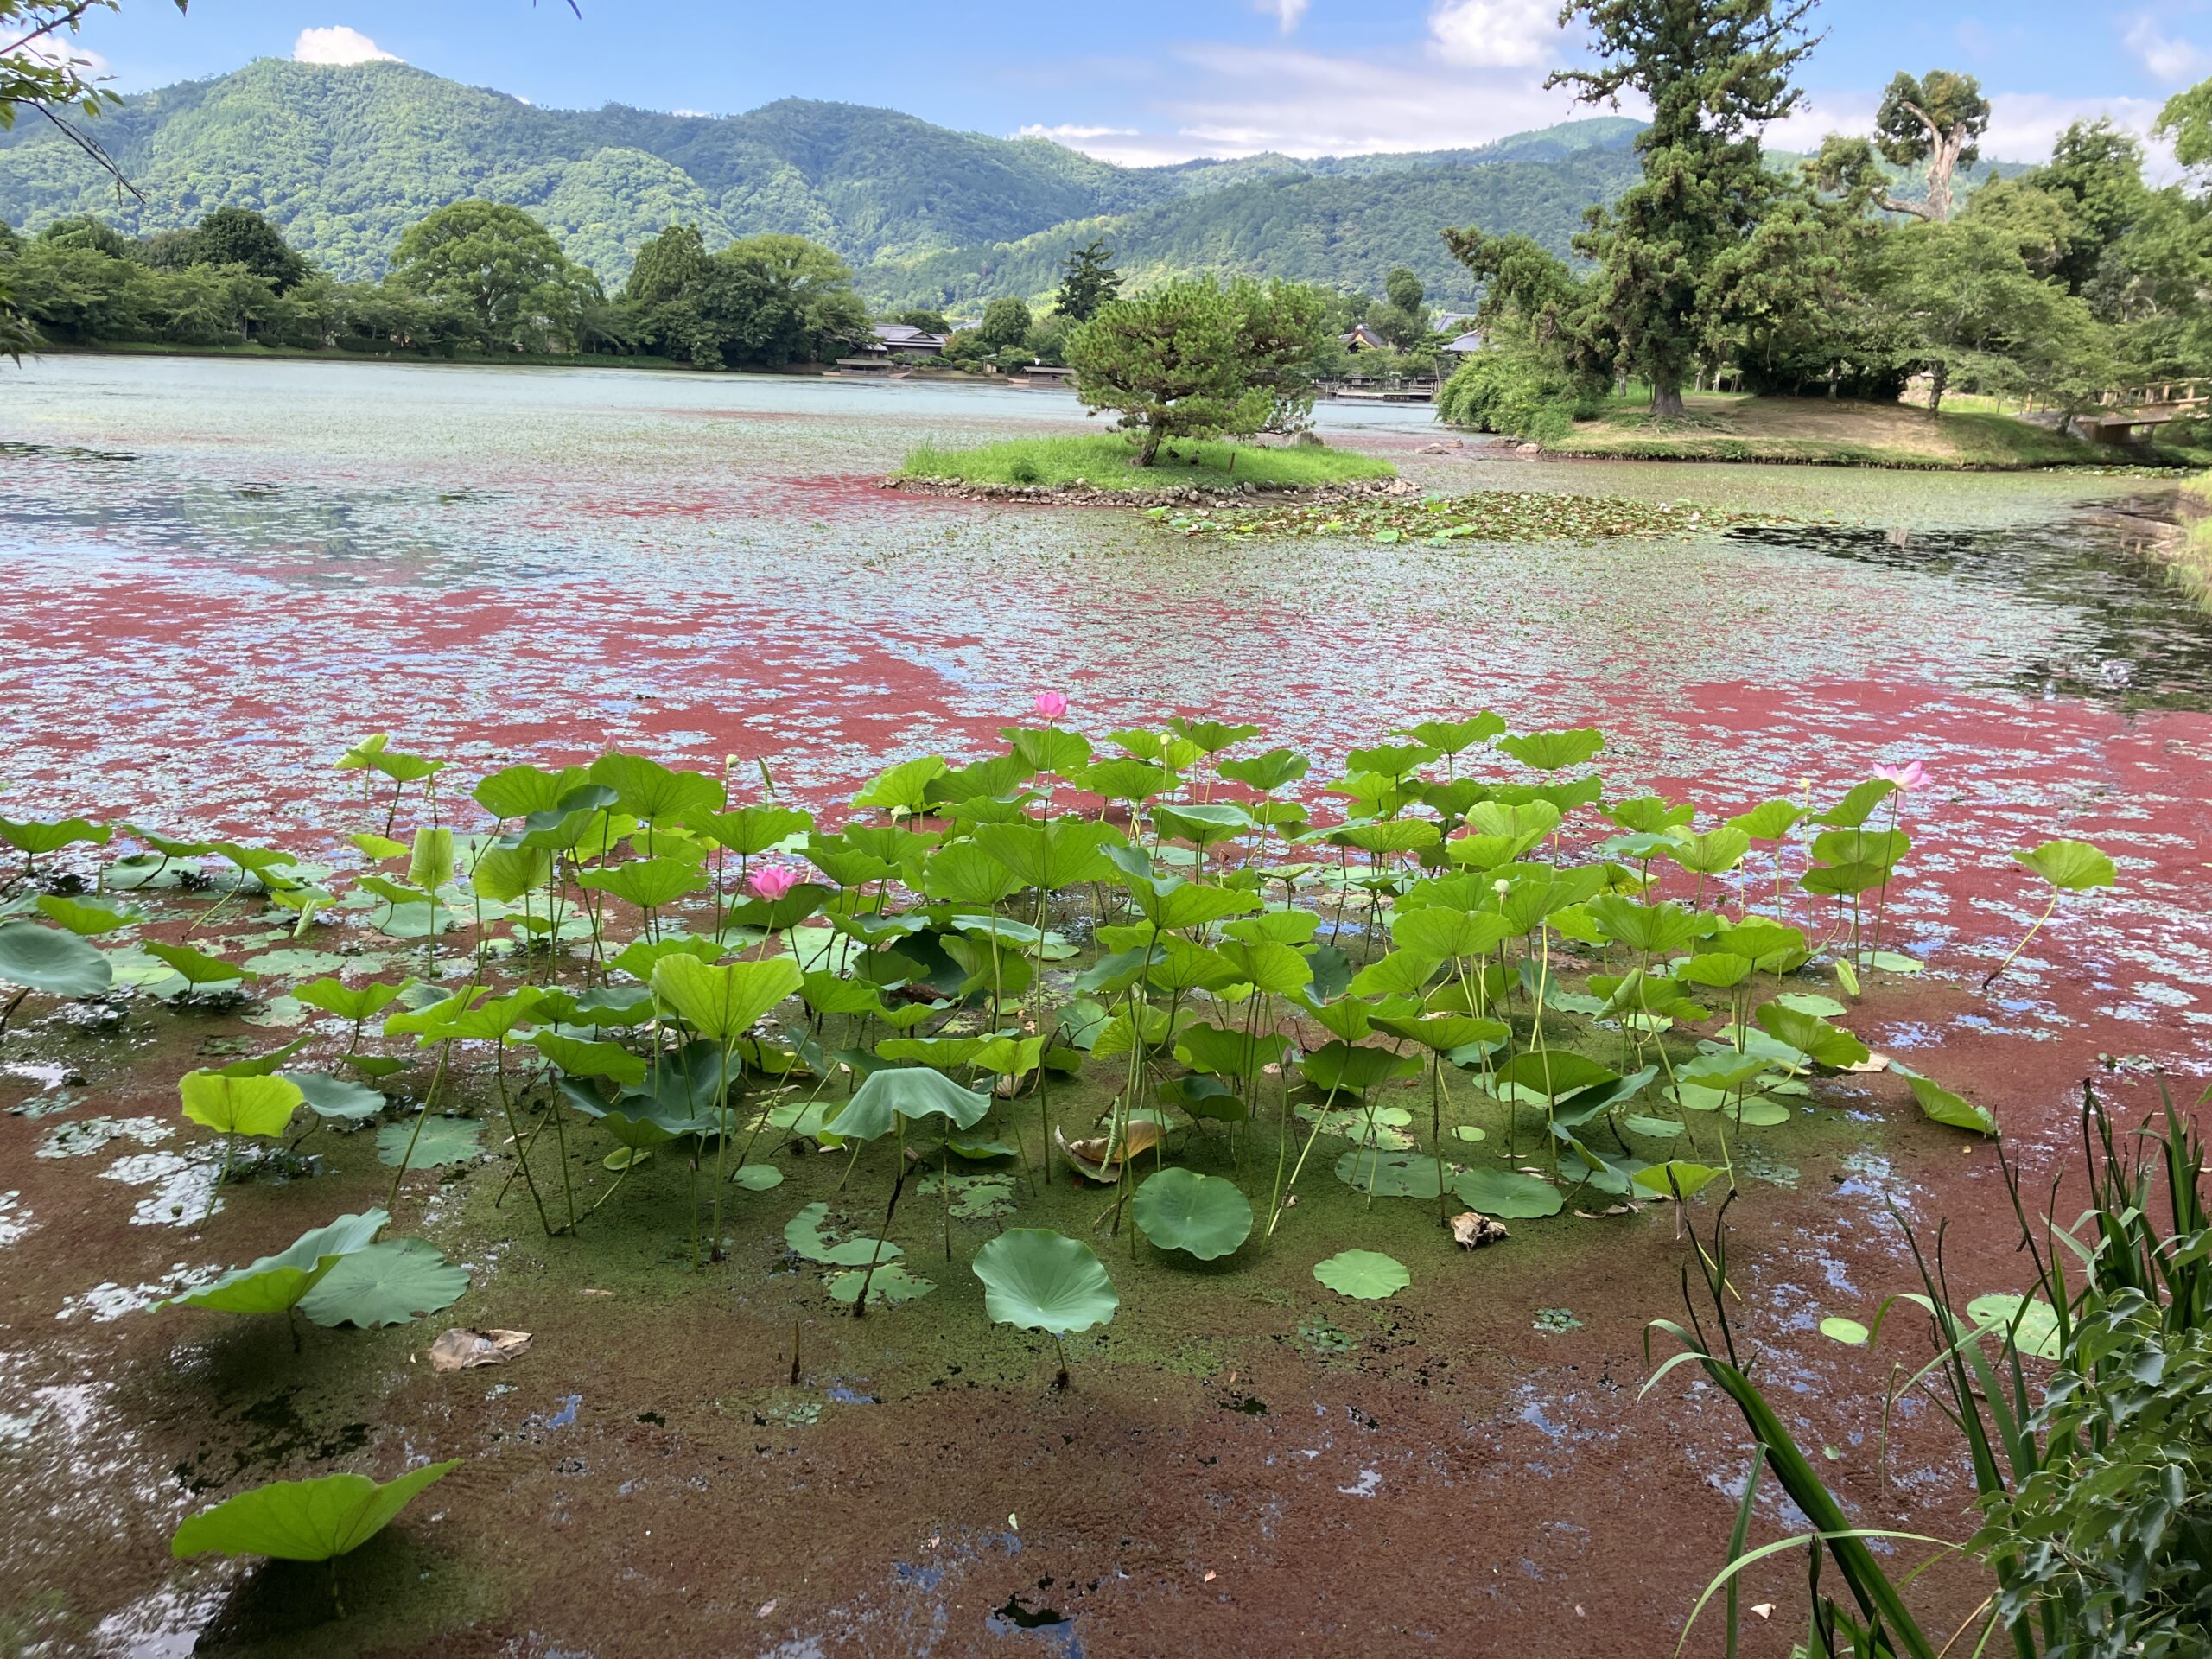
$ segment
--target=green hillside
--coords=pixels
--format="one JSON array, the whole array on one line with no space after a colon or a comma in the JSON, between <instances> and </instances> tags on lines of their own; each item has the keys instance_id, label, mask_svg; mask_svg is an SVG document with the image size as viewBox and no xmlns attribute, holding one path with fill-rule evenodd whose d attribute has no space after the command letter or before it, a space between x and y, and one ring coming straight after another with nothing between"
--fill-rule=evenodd
<instances>
[{"instance_id":1,"label":"green hillside","mask_svg":"<svg viewBox=\"0 0 2212 1659\"><path fill-rule=\"evenodd\" d=\"M1134 276L1204 267L1376 287L1389 267L1412 264L1443 303L1469 297L1437 234L1446 223L1524 231L1561 250L1586 207L1625 179L1635 122L1608 117L1520 135L1480 149L1306 160L1268 155L1145 168L1120 168L1049 143L955 132L895 111L790 99L731 118L688 117L611 105L588 111L547 110L394 61L331 67L265 59L226 75L134 97L99 121L99 136L144 198L118 197L111 181L46 124L25 123L0 137L0 219L28 229L66 215L92 212L136 234L188 226L217 206L251 207L280 224L293 244L341 279L379 276L402 230L435 207L473 194L522 206L548 224L572 257L619 283L641 242L674 219L697 219L712 243L760 231L796 232L830 245L853 264L874 301L942 302L1049 289L1068 246L1103 233Z\"/></svg>"}]
</instances>

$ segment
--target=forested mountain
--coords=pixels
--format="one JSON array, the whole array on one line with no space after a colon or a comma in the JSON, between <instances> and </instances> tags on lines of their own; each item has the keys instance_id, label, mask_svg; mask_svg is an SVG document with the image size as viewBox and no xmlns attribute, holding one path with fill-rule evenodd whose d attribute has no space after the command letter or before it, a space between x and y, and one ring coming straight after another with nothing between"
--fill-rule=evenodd
<instances>
[{"instance_id":1,"label":"forested mountain","mask_svg":"<svg viewBox=\"0 0 2212 1659\"><path fill-rule=\"evenodd\" d=\"M97 135L143 197L126 195L48 124L24 121L0 137L0 219L25 229L89 212L137 234L188 227L219 206L251 207L276 221L293 245L341 280L381 276L403 230L435 207L473 194L524 207L549 226L569 255L615 285L645 239L675 220L698 221L710 246L755 232L794 232L830 245L855 267L862 293L877 304L953 304L1001 293L1044 296L1069 247L1103 236L1132 278L1207 269L1376 289L1392 266L1410 265L1439 305L1466 304L1473 293L1438 234L1446 225L1525 232L1562 254L1587 205L1615 194L1632 175L1635 122L1615 116L1572 122L1477 149L1309 160L1272 155L1141 168L1118 167L1050 143L958 133L895 111L790 99L725 118L662 113L612 105L590 111L552 111L390 60L334 67L266 58L229 74L135 96L98 120Z\"/></svg>"},{"instance_id":2,"label":"forested mountain","mask_svg":"<svg viewBox=\"0 0 2212 1659\"><path fill-rule=\"evenodd\" d=\"M1476 221L1527 232L1562 250L1584 207L1626 178L1634 123L1616 118L1573 123L1479 149L1303 161L1274 155L1148 168L1118 168L1050 143L957 133L894 111L789 99L734 118L681 116L611 105L590 112L547 110L394 61L322 67L270 59L226 75L132 97L98 122L99 137L144 198L126 196L45 124L24 123L0 137L0 219L28 229L72 213L93 213L136 234L188 226L218 206L251 207L278 223L294 245L342 279L380 276L403 229L435 207L473 194L523 207L545 222L571 257L618 283L644 239L675 219L698 220L711 244L759 231L792 231L830 245L854 264L874 300L945 302L988 293L1046 291L1070 244L1103 233L1133 274L1212 267L1375 287L1391 265L1411 264L1447 302L1464 289L1437 237L1441 226Z\"/></svg>"}]
</instances>

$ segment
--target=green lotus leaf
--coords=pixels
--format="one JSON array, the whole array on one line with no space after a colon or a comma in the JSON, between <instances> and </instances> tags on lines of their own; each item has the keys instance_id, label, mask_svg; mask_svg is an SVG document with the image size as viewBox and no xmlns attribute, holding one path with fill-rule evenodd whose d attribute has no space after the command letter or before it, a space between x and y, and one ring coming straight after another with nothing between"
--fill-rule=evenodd
<instances>
[{"instance_id":1,"label":"green lotus leaf","mask_svg":"<svg viewBox=\"0 0 2212 1659\"><path fill-rule=\"evenodd\" d=\"M708 774L673 771L646 757L611 752L597 758L588 771L590 782L613 790L620 810L645 823L671 822L696 810L719 809L725 802L725 789L721 780Z\"/></svg>"},{"instance_id":2,"label":"green lotus leaf","mask_svg":"<svg viewBox=\"0 0 2212 1659\"><path fill-rule=\"evenodd\" d=\"M111 839L112 826L94 823L79 817L54 821L15 821L0 817L0 840L30 856L54 852L74 843L105 845Z\"/></svg>"},{"instance_id":3,"label":"green lotus leaf","mask_svg":"<svg viewBox=\"0 0 2212 1659\"><path fill-rule=\"evenodd\" d=\"M1839 1316L1827 1316L1819 1322L1819 1331L1832 1340L1848 1346L1866 1346L1870 1340L1870 1332L1866 1325L1855 1320Z\"/></svg>"},{"instance_id":4,"label":"green lotus leaf","mask_svg":"<svg viewBox=\"0 0 2212 1659\"><path fill-rule=\"evenodd\" d=\"M1363 1249L1348 1249L1317 1263L1312 1271L1314 1278L1325 1287L1345 1297L1360 1300L1383 1300L1411 1284L1410 1274L1402 1264L1387 1255Z\"/></svg>"},{"instance_id":5,"label":"green lotus leaf","mask_svg":"<svg viewBox=\"0 0 2212 1659\"><path fill-rule=\"evenodd\" d=\"M1249 1116L1249 1108L1240 1096L1213 1077L1198 1074L1171 1080L1159 1086L1159 1098L1164 1105L1182 1109L1194 1117L1223 1122L1242 1122Z\"/></svg>"},{"instance_id":6,"label":"green lotus leaf","mask_svg":"<svg viewBox=\"0 0 2212 1659\"><path fill-rule=\"evenodd\" d=\"M1362 1093L1393 1078L1416 1075L1422 1063L1415 1057L1395 1055L1387 1049L1339 1041L1331 1042L1308 1054L1299 1063L1300 1072L1309 1085L1320 1090Z\"/></svg>"},{"instance_id":7,"label":"green lotus leaf","mask_svg":"<svg viewBox=\"0 0 2212 1659\"><path fill-rule=\"evenodd\" d=\"M642 1085L648 1068L644 1058L613 1041L582 1039L547 1028L532 1032L525 1040L561 1071L571 1076L604 1077L627 1087Z\"/></svg>"},{"instance_id":8,"label":"green lotus leaf","mask_svg":"<svg viewBox=\"0 0 2212 1659\"><path fill-rule=\"evenodd\" d=\"M804 978L796 963L785 957L711 966L690 956L672 956L661 960L652 969L652 988L656 999L676 1012L699 1036L727 1045L743 1036L777 1004L800 990Z\"/></svg>"},{"instance_id":9,"label":"green lotus leaf","mask_svg":"<svg viewBox=\"0 0 2212 1659\"><path fill-rule=\"evenodd\" d=\"M1583 763L1595 757L1605 747L1602 734L1595 728L1577 728L1503 737L1496 747L1531 768L1549 772Z\"/></svg>"},{"instance_id":10,"label":"green lotus leaf","mask_svg":"<svg viewBox=\"0 0 2212 1659\"><path fill-rule=\"evenodd\" d=\"M1779 841L1787 836L1805 814L1796 803L1784 798L1774 798L1727 821L1729 827L1739 830L1755 841Z\"/></svg>"},{"instance_id":11,"label":"green lotus leaf","mask_svg":"<svg viewBox=\"0 0 2212 1659\"><path fill-rule=\"evenodd\" d=\"M932 1115L943 1116L961 1130L975 1127L990 1110L991 1096L966 1089L929 1066L894 1066L873 1073L861 1082L842 1109L826 1121L825 1128L841 1138L872 1140L893 1129L895 1117L913 1120Z\"/></svg>"},{"instance_id":12,"label":"green lotus leaf","mask_svg":"<svg viewBox=\"0 0 2212 1659\"><path fill-rule=\"evenodd\" d=\"M2084 891L2113 885L2116 879L2116 868L2112 858L2090 843L2073 840L2059 839L2047 841L2031 851L2015 851L2011 855L2025 868L2033 871L2056 888L2065 891Z\"/></svg>"},{"instance_id":13,"label":"green lotus leaf","mask_svg":"<svg viewBox=\"0 0 2212 1659\"><path fill-rule=\"evenodd\" d=\"M244 968L191 947L149 940L143 943L140 949L167 964L195 990L210 986L239 984L247 972Z\"/></svg>"},{"instance_id":14,"label":"green lotus leaf","mask_svg":"<svg viewBox=\"0 0 2212 1659\"><path fill-rule=\"evenodd\" d=\"M411 1237L376 1243L340 1260L300 1300L300 1311L312 1322L329 1328L349 1325L363 1328L402 1325L452 1305L469 1287L468 1270L450 1262L426 1240Z\"/></svg>"},{"instance_id":15,"label":"green lotus leaf","mask_svg":"<svg viewBox=\"0 0 2212 1659\"><path fill-rule=\"evenodd\" d=\"M1307 776L1312 764L1306 757L1289 749L1278 747L1258 756L1224 761L1216 768L1223 778L1243 784L1262 793L1270 793Z\"/></svg>"},{"instance_id":16,"label":"green lotus leaf","mask_svg":"<svg viewBox=\"0 0 2212 1659\"><path fill-rule=\"evenodd\" d=\"M179 1082L183 1116L219 1133L265 1137L281 1135L305 1096L298 1084L277 1075L229 1076L212 1070L188 1072Z\"/></svg>"},{"instance_id":17,"label":"green lotus leaf","mask_svg":"<svg viewBox=\"0 0 2212 1659\"><path fill-rule=\"evenodd\" d=\"M1012 1228L987 1242L975 1256L972 1269L986 1287L986 1312L994 1321L1064 1338L1111 1320L1119 1305L1119 1297L1103 1265L1087 1244L1047 1229Z\"/></svg>"},{"instance_id":18,"label":"green lotus leaf","mask_svg":"<svg viewBox=\"0 0 2212 1659\"><path fill-rule=\"evenodd\" d=\"M1848 791L1837 804L1825 812L1813 816L1811 822L1835 829L1855 829L1864 825L1878 804L1897 791L1897 785L1888 779L1874 779L1859 783Z\"/></svg>"},{"instance_id":19,"label":"green lotus leaf","mask_svg":"<svg viewBox=\"0 0 2212 1659\"><path fill-rule=\"evenodd\" d=\"M1499 1068L1496 1075L1500 1085L1517 1085L1553 1101L1576 1092L1616 1081L1619 1074L1573 1050L1524 1050Z\"/></svg>"},{"instance_id":20,"label":"green lotus leaf","mask_svg":"<svg viewBox=\"0 0 2212 1659\"><path fill-rule=\"evenodd\" d=\"M1180 1251L1201 1261L1211 1261L1233 1253L1249 1236L1255 1221L1250 1202L1233 1181L1172 1166L1154 1173L1138 1187L1135 1199L1135 1220L1147 1239L1162 1249Z\"/></svg>"},{"instance_id":21,"label":"green lotus leaf","mask_svg":"<svg viewBox=\"0 0 2212 1659\"><path fill-rule=\"evenodd\" d=\"M684 815L685 827L727 851L748 859L772 851L796 836L810 831L813 824L813 815L802 810L754 804L723 811L694 810Z\"/></svg>"},{"instance_id":22,"label":"green lotus leaf","mask_svg":"<svg viewBox=\"0 0 2212 1659\"><path fill-rule=\"evenodd\" d=\"M1753 1015L1761 1029L1820 1065L1839 1070L1866 1062L1870 1051L1855 1035L1822 1019L1776 1001L1763 1005Z\"/></svg>"},{"instance_id":23,"label":"green lotus leaf","mask_svg":"<svg viewBox=\"0 0 2212 1659\"><path fill-rule=\"evenodd\" d=\"M1724 1172L1702 1164L1686 1160L1671 1160L1639 1169L1631 1178L1632 1185L1656 1194L1689 1198Z\"/></svg>"},{"instance_id":24,"label":"green lotus leaf","mask_svg":"<svg viewBox=\"0 0 2212 1659\"><path fill-rule=\"evenodd\" d=\"M1281 1063L1289 1039L1276 1033L1261 1033L1248 1044L1245 1033L1201 1023L1185 1027L1175 1038L1175 1058L1194 1070L1225 1077L1247 1077L1258 1076L1266 1065Z\"/></svg>"},{"instance_id":25,"label":"green lotus leaf","mask_svg":"<svg viewBox=\"0 0 2212 1659\"><path fill-rule=\"evenodd\" d=\"M156 1305L159 1307L186 1306L247 1314L284 1313L300 1301L344 1258L367 1249L391 1218L385 1211L375 1209L356 1215L344 1215L327 1225L307 1231L283 1251L233 1270L212 1283Z\"/></svg>"},{"instance_id":26,"label":"green lotus leaf","mask_svg":"<svg viewBox=\"0 0 2212 1659\"><path fill-rule=\"evenodd\" d=\"M1967 1304L1967 1313L1977 1325L1997 1326L2000 1333L2009 1332L2014 1345L2022 1353L2055 1363L2062 1355L2057 1312L2044 1299L1997 1292L1974 1298Z\"/></svg>"},{"instance_id":27,"label":"green lotus leaf","mask_svg":"<svg viewBox=\"0 0 2212 1659\"><path fill-rule=\"evenodd\" d=\"M865 1268L849 1268L830 1275L826 1285L831 1299L849 1306L857 1301L865 1284L869 1305L897 1306L916 1300L933 1291L935 1283L910 1271L903 1263L886 1261L876 1265L872 1274Z\"/></svg>"},{"instance_id":28,"label":"green lotus leaf","mask_svg":"<svg viewBox=\"0 0 2212 1659\"><path fill-rule=\"evenodd\" d=\"M404 1122L387 1125L378 1133L378 1160L388 1166L398 1166L405 1159L405 1166L411 1170L469 1163L481 1154L479 1123L474 1119L434 1115L418 1124Z\"/></svg>"},{"instance_id":29,"label":"green lotus leaf","mask_svg":"<svg viewBox=\"0 0 2212 1659\"><path fill-rule=\"evenodd\" d=\"M1686 871L1705 875L1719 875L1734 869L1748 853L1751 838L1745 830L1732 826L1693 835L1685 840L1675 840L1665 850L1665 854Z\"/></svg>"},{"instance_id":30,"label":"green lotus leaf","mask_svg":"<svg viewBox=\"0 0 2212 1659\"><path fill-rule=\"evenodd\" d=\"M36 895L35 906L46 917L70 932L81 937L100 934L146 920L144 912L118 907L99 899L82 899L60 894L42 893Z\"/></svg>"},{"instance_id":31,"label":"green lotus leaf","mask_svg":"<svg viewBox=\"0 0 2212 1659\"><path fill-rule=\"evenodd\" d=\"M1465 1170L1452 1179L1453 1191L1469 1207L1485 1215L1503 1218L1533 1219L1555 1215L1563 1207L1564 1198L1559 1189L1541 1179L1516 1172L1484 1166Z\"/></svg>"},{"instance_id":32,"label":"green lotus leaf","mask_svg":"<svg viewBox=\"0 0 2212 1659\"><path fill-rule=\"evenodd\" d=\"M281 1481L251 1489L185 1520L172 1535L172 1555L179 1559L208 1552L310 1561L329 1560L353 1550L383 1529L423 1490L461 1465L461 1459L425 1465L383 1485L359 1474L345 1473L299 1481Z\"/></svg>"},{"instance_id":33,"label":"green lotus leaf","mask_svg":"<svg viewBox=\"0 0 2212 1659\"><path fill-rule=\"evenodd\" d=\"M784 1236L786 1245L803 1258L827 1265L861 1268L874 1260L879 1266L903 1255L903 1248L894 1243L859 1236L833 1243L823 1232L829 1211L828 1204L817 1201L804 1207L785 1225Z\"/></svg>"},{"instance_id":34,"label":"green lotus leaf","mask_svg":"<svg viewBox=\"0 0 2212 1659\"><path fill-rule=\"evenodd\" d=\"M1929 1077L1897 1066L1898 1072L1904 1077L1923 1115L1937 1123L1996 1136L2000 1132L1992 1112L1946 1089Z\"/></svg>"},{"instance_id":35,"label":"green lotus leaf","mask_svg":"<svg viewBox=\"0 0 2212 1659\"><path fill-rule=\"evenodd\" d=\"M1377 1197L1434 1199L1452 1170L1448 1164L1440 1171L1433 1154L1410 1150L1386 1151L1376 1147L1359 1147L1341 1154L1335 1166L1336 1178L1356 1191Z\"/></svg>"},{"instance_id":36,"label":"green lotus leaf","mask_svg":"<svg viewBox=\"0 0 2212 1659\"><path fill-rule=\"evenodd\" d=\"M587 871L576 877L579 886L604 892L642 909L659 909L690 893L704 890L709 880L702 864L689 858L664 856L637 860L608 868Z\"/></svg>"},{"instance_id":37,"label":"green lotus leaf","mask_svg":"<svg viewBox=\"0 0 2212 1659\"><path fill-rule=\"evenodd\" d=\"M1152 816L1155 828L1166 837L1185 842L1202 848L1255 830L1258 826L1245 807L1231 803L1171 804L1164 803L1154 807Z\"/></svg>"},{"instance_id":38,"label":"green lotus leaf","mask_svg":"<svg viewBox=\"0 0 2212 1659\"><path fill-rule=\"evenodd\" d=\"M0 926L0 982L48 995L75 998L95 996L109 989L114 980L110 961L103 953L72 932L27 923L11 922Z\"/></svg>"},{"instance_id":39,"label":"green lotus leaf","mask_svg":"<svg viewBox=\"0 0 2212 1659\"><path fill-rule=\"evenodd\" d=\"M292 1084L310 1109L322 1118L361 1122L379 1115L385 1104L385 1096L362 1084L320 1072L289 1071L275 1074L277 1080Z\"/></svg>"}]
</instances>

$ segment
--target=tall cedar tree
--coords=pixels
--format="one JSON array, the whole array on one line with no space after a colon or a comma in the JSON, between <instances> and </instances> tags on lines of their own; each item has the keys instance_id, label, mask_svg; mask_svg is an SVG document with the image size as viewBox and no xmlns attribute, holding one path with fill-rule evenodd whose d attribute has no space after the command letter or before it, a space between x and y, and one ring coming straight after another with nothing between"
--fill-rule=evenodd
<instances>
[{"instance_id":1,"label":"tall cedar tree","mask_svg":"<svg viewBox=\"0 0 2212 1659\"><path fill-rule=\"evenodd\" d=\"M1595 68L1555 72L1546 85L1573 86L1580 102L1612 102L1628 90L1643 93L1652 106L1652 124L1635 139L1643 175L1611 209L1593 208L1574 245L1599 264L1592 296L1593 319L1608 334L1616 366L1649 381L1655 416L1680 417L1681 392L1701 346L1717 342L1730 325L1732 281L1716 278L1719 256L1744 244L1791 186L1764 168L1757 129L1790 112L1802 94L1790 84L1791 70L1817 43L1802 27L1816 0L1777 5L1774 0L1567 0L1560 22L1586 21L1599 61Z\"/></svg>"},{"instance_id":2,"label":"tall cedar tree","mask_svg":"<svg viewBox=\"0 0 2212 1659\"><path fill-rule=\"evenodd\" d=\"M1112 265L1113 253L1102 240L1094 239L1089 245L1071 252L1063 263L1065 276L1056 296L1055 309L1072 323L1087 322L1103 305L1117 298L1123 277Z\"/></svg>"}]
</instances>

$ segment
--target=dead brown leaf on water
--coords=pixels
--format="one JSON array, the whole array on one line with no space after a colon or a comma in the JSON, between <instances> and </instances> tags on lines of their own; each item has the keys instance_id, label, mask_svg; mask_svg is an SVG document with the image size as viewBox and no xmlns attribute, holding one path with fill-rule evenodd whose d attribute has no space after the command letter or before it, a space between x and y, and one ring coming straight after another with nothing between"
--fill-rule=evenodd
<instances>
[{"instance_id":1,"label":"dead brown leaf on water","mask_svg":"<svg viewBox=\"0 0 2212 1659\"><path fill-rule=\"evenodd\" d=\"M1122 1158L1140 1156L1158 1144L1160 1126L1147 1119L1136 1119L1128 1124L1124 1146L1112 1147L1110 1136L1092 1137L1070 1142L1055 1128L1054 1139L1062 1153L1074 1167L1094 1182L1109 1185L1118 1181Z\"/></svg>"},{"instance_id":2,"label":"dead brown leaf on water","mask_svg":"<svg viewBox=\"0 0 2212 1659\"><path fill-rule=\"evenodd\" d=\"M532 1342L532 1333L517 1330L454 1327L444 1332L433 1342L429 1352L434 1370L449 1372L505 1363L527 1351Z\"/></svg>"},{"instance_id":3,"label":"dead brown leaf on water","mask_svg":"<svg viewBox=\"0 0 2212 1659\"><path fill-rule=\"evenodd\" d=\"M1449 1226L1456 1243L1463 1249L1471 1250L1500 1242L1510 1236L1510 1231L1502 1222L1471 1210L1450 1218Z\"/></svg>"}]
</instances>

